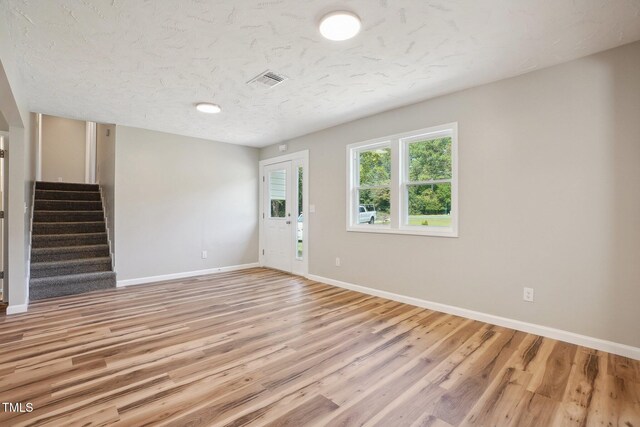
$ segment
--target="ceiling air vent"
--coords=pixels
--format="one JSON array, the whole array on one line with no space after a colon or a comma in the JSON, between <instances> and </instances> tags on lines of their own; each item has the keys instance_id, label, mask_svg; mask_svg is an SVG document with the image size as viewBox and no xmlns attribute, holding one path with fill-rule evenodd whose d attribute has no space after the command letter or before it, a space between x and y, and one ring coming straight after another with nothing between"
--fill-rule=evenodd
<instances>
[{"instance_id":1,"label":"ceiling air vent","mask_svg":"<svg viewBox=\"0 0 640 427\"><path fill-rule=\"evenodd\" d=\"M265 71L249 81L248 84L252 84L252 85L264 87L271 88L281 83L286 80L286 76L279 75L271 71Z\"/></svg>"}]
</instances>

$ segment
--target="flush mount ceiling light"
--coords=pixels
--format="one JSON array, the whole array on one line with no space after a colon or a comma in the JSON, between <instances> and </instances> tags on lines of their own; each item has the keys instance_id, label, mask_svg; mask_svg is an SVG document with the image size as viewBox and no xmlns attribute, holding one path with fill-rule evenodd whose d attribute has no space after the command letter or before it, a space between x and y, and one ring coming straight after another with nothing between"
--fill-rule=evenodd
<instances>
[{"instance_id":1,"label":"flush mount ceiling light","mask_svg":"<svg viewBox=\"0 0 640 427\"><path fill-rule=\"evenodd\" d=\"M359 17L352 12L342 11L336 11L326 15L320 20L319 30L322 36L333 41L341 41L350 39L357 35L361 28L361 22Z\"/></svg>"},{"instance_id":2,"label":"flush mount ceiling light","mask_svg":"<svg viewBox=\"0 0 640 427\"><path fill-rule=\"evenodd\" d=\"M213 114L220 113L222 109L219 105L211 103L200 103L196 104L196 109L201 112L206 113Z\"/></svg>"}]
</instances>

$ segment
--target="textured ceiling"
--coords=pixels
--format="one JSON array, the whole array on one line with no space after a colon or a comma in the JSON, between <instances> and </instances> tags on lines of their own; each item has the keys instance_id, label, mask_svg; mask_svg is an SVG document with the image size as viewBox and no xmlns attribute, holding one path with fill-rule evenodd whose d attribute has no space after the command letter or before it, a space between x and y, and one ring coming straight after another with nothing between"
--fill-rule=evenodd
<instances>
[{"instance_id":1,"label":"textured ceiling","mask_svg":"<svg viewBox=\"0 0 640 427\"><path fill-rule=\"evenodd\" d=\"M263 146L389 109L468 87L528 72L640 39L640 0L341 0L65 0L0 0L0 7L6 8L9 28L32 111L61 116L121 124L246 145ZM317 22L324 13L340 8L356 12L363 19L363 30L355 39L345 42L327 42L317 33ZM254 88L245 83L267 68L286 75L289 80L273 89ZM221 115L202 115L192 107L197 101L213 101L224 107Z\"/></svg>"}]
</instances>

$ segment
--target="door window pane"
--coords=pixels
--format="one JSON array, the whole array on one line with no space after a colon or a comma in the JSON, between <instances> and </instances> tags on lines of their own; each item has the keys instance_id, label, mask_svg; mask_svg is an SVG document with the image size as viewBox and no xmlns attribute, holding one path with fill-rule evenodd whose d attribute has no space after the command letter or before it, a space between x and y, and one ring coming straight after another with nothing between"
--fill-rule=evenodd
<instances>
[{"instance_id":1,"label":"door window pane","mask_svg":"<svg viewBox=\"0 0 640 427\"><path fill-rule=\"evenodd\" d=\"M286 205L286 169L269 171L269 190L270 212L270 218L285 218L287 206Z\"/></svg>"},{"instance_id":2,"label":"door window pane","mask_svg":"<svg viewBox=\"0 0 640 427\"><path fill-rule=\"evenodd\" d=\"M439 184L417 185L411 185L407 186L408 209L408 214L407 225L438 227L451 227L451 183L437 183Z\"/></svg>"},{"instance_id":3,"label":"door window pane","mask_svg":"<svg viewBox=\"0 0 640 427\"><path fill-rule=\"evenodd\" d=\"M297 170L297 174L298 180L297 184L298 200L298 211L299 215L297 219L296 226L296 234L297 238L296 241L296 245L297 249L296 254L297 259L302 259L303 255L304 229L304 223L303 200L303 168L298 166Z\"/></svg>"}]
</instances>

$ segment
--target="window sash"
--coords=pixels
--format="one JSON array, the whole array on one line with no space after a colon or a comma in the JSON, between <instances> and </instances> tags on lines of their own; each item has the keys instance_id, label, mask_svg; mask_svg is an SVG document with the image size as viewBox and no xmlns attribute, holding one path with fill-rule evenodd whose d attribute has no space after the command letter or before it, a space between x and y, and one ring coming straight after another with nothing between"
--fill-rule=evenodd
<instances>
[{"instance_id":1,"label":"window sash","mask_svg":"<svg viewBox=\"0 0 640 427\"><path fill-rule=\"evenodd\" d=\"M401 175L400 190L400 207L399 229L410 229L414 230L418 229L448 232L452 232L455 219L452 218L452 227L446 227L423 225L411 225L409 222L410 218L409 211L410 207L409 198L409 188L413 186L440 184L450 184L452 190L451 203L452 207L451 210L452 216L456 215L457 206L454 206L454 183L456 175L455 164L455 143L456 145L453 129L443 129L436 131L410 135L398 140L401 149L400 158ZM410 165L410 144L426 142L445 137L451 137L452 140L450 148L452 157L451 172L451 178L413 181L409 179Z\"/></svg>"},{"instance_id":2,"label":"window sash","mask_svg":"<svg viewBox=\"0 0 640 427\"><path fill-rule=\"evenodd\" d=\"M452 182L456 173L455 168L455 149L454 144L456 144L453 133L450 129L438 131L417 135L412 135L405 138L400 138L399 140L401 148L401 184L415 184L413 183L427 184L438 183L438 181L446 182L447 181ZM451 178L447 178L431 180L412 181L409 179L410 159L410 145L415 143L426 142L445 137L451 137L452 140L450 150L452 155L451 174Z\"/></svg>"},{"instance_id":3,"label":"window sash","mask_svg":"<svg viewBox=\"0 0 640 427\"><path fill-rule=\"evenodd\" d=\"M352 184L351 189L351 204L349 222L349 227L356 227L371 228L372 224L361 224L359 221L359 208L360 204L359 196L361 191L371 190L386 189L391 193L392 189L393 175L393 171L390 172L389 184L371 185L360 185L360 158L362 153L383 149L389 149L392 158L391 165L393 170L393 141L386 139L385 140L358 146L349 150L352 154L351 173ZM381 228L389 228L391 224L375 224L374 227Z\"/></svg>"},{"instance_id":4,"label":"window sash","mask_svg":"<svg viewBox=\"0 0 640 427\"><path fill-rule=\"evenodd\" d=\"M359 222L359 217L360 213L359 209L360 203L360 192L372 189L389 189L390 195L392 191L392 185L384 185L386 186L366 187L354 187L352 190L351 197L352 203L350 221L350 227L362 227L369 228L373 227L384 228L390 228L391 223L385 224L364 224ZM390 214L392 216L393 206L390 200ZM379 214L379 207L375 206L377 214Z\"/></svg>"},{"instance_id":5,"label":"window sash","mask_svg":"<svg viewBox=\"0 0 640 427\"><path fill-rule=\"evenodd\" d=\"M360 186L360 157L362 153L388 148L392 152L393 150L392 141L387 140L371 144L360 147L353 149L353 185L354 187L364 189L381 187L379 188L385 188L391 185L392 179L392 172L390 172L390 179L389 184L384 184L372 186L368 186L366 185Z\"/></svg>"},{"instance_id":6,"label":"window sash","mask_svg":"<svg viewBox=\"0 0 640 427\"><path fill-rule=\"evenodd\" d=\"M403 183L401 187L402 196L401 210L400 227L408 229L421 229L439 231L443 231L452 230L452 227L448 227L424 225L413 225L409 223L410 217L409 211L410 207L409 198L409 188L416 186L438 184L450 184L452 189L451 202L451 215L454 216L454 209L453 180L435 180L439 182L431 182Z\"/></svg>"}]
</instances>

